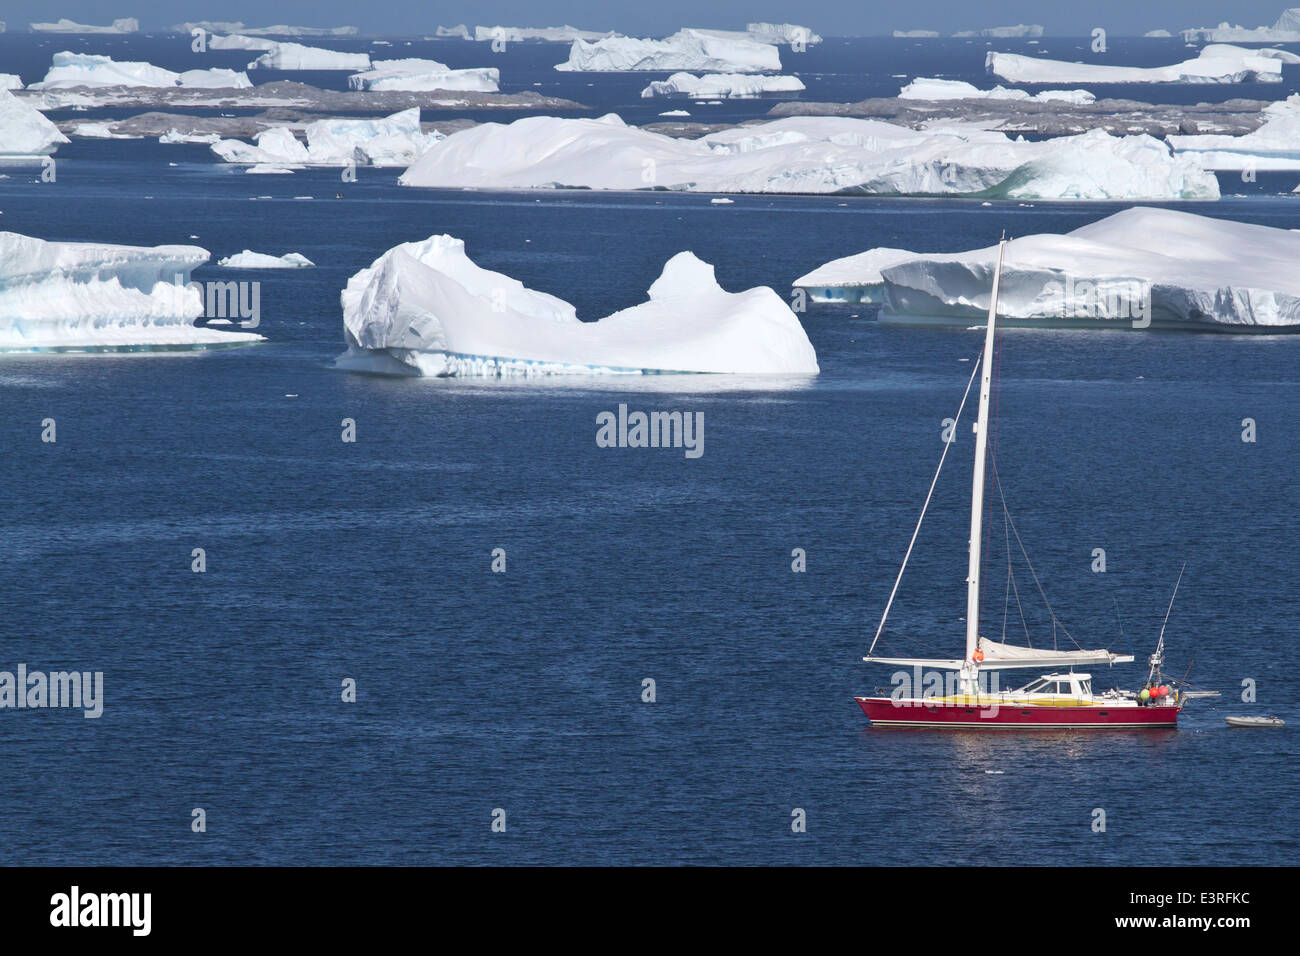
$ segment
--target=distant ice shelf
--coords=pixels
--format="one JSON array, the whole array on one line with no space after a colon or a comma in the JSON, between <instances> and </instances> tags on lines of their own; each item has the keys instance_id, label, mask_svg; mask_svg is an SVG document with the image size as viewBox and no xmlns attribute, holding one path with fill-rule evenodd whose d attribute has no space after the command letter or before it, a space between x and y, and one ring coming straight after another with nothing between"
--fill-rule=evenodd
<instances>
[{"instance_id":1,"label":"distant ice shelf","mask_svg":"<svg viewBox=\"0 0 1300 956\"><path fill-rule=\"evenodd\" d=\"M574 307L560 298L527 288L513 278L481 268L466 255L462 240L437 234L424 241L399 244L350 279L341 297L347 351L335 360L338 367L349 370L408 375L494 377L511 375L680 373L815 374L819 371L814 350L796 316L783 299L767 286L729 294L717 284L713 267L685 251L671 258L649 290L649 300L593 322L578 321Z\"/></svg>"},{"instance_id":2,"label":"distant ice shelf","mask_svg":"<svg viewBox=\"0 0 1300 956\"><path fill-rule=\"evenodd\" d=\"M10 232L0 232L0 351L81 350L145 348L203 348L260 341L262 337L251 332L221 331L193 324L204 314L204 294L189 282L192 270L209 259L208 251L195 246L171 245L148 247L94 243L54 242Z\"/></svg>"},{"instance_id":3,"label":"distant ice shelf","mask_svg":"<svg viewBox=\"0 0 1300 956\"><path fill-rule=\"evenodd\" d=\"M1300 63L1300 56L1285 51L1272 49L1253 49L1225 44L1212 44L1204 47L1196 58L1161 67L1138 67L1072 62L992 51L986 55L986 72L1008 81L1018 83L1106 84L1115 83L1211 83L1282 82L1282 63Z\"/></svg>"}]
</instances>

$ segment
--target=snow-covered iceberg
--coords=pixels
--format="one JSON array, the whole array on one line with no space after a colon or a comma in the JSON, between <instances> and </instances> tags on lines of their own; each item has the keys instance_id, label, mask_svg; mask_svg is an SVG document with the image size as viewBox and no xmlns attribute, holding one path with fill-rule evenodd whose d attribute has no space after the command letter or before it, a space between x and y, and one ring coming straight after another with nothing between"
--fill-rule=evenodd
<instances>
[{"instance_id":1,"label":"snow-covered iceberg","mask_svg":"<svg viewBox=\"0 0 1300 956\"><path fill-rule=\"evenodd\" d=\"M1283 12L1273 26L1250 29L1223 22L1213 28L1194 28L1181 31L1181 35L1186 42L1226 42L1232 43L1253 42L1257 43L1300 42L1300 8L1289 8Z\"/></svg>"},{"instance_id":2,"label":"snow-covered iceberg","mask_svg":"<svg viewBox=\"0 0 1300 956\"><path fill-rule=\"evenodd\" d=\"M538 28L499 26L475 26L474 37L477 41L524 42L528 41L570 43L576 40L593 41L618 36L614 31L600 32L583 30L567 25L562 26Z\"/></svg>"},{"instance_id":3,"label":"snow-covered iceberg","mask_svg":"<svg viewBox=\"0 0 1300 956\"><path fill-rule=\"evenodd\" d=\"M134 18L121 18L114 20L110 26L98 26L81 24L66 18L54 22L30 23L30 29L35 32L66 34L106 34L117 35L138 33L139 29L139 21Z\"/></svg>"},{"instance_id":4,"label":"snow-covered iceberg","mask_svg":"<svg viewBox=\"0 0 1300 956\"><path fill-rule=\"evenodd\" d=\"M245 249L241 252L218 260L217 265L222 267L242 269L290 269L314 267L315 263L299 253L287 253L281 256L260 253Z\"/></svg>"},{"instance_id":5,"label":"snow-covered iceberg","mask_svg":"<svg viewBox=\"0 0 1300 956\"><path fill-rule=\"evenodd\" d=\"M0 162L48 155L54 152L58 146L69 142L68 138L44 115L16 97L6 89L0 87Z\"/></svg>"},{"instance_id":6,"label":"snow-covered iceberg","mask_svg":"<svg viewBox=\"0 0 1300 956\"><path fill-rule=\"evenodd\" d=\"M21 78L18 74L0 73L0 89L9 90L20 90L24 87Z\"/></svg>"},{"instance_id":7,"label":"snow-covered iceberg","mask_svg":"<svg viewBox=\"0 0 1300 956\"><path fill-rule=\"evenodd\" d=\"M1008 138L1004 133L961 127L917 131L885 122L844 117L795 117L729 129L688 141L625 125L615 114L596 119L525 118L507 125L487 123L452 134L434 145L398 179L401 185L438 188L518 189L559 187L628 190L653 188L718 193L861 193L881 195L963 195L1013 198L1108 199L1218 199L1216 177L1187 160L1174 158L1166 144L1145 135L1114 137L1100 131L1036 142Z\"/></svg>"},{"instance_id":8,"label":"snow-covered iceberg","mask_svg":"<svg viewBox=\"0 0 1300 956\"><path fill-rule=\"evenodd\" d=\"M59 90L76 88L111 87L146 87L157 88L174 87L228 89L247 89L253 86L245 73L219 68L190 70L178 73L141 61L115 61L109 56L78 53L65 51L54 54L51 67L41 81L29 85L31 90Z\"/></svg>"},{"instance_id":9,"label":"snow-covered iceberg","mask_svg":"<svg viewBox=\"0 0 1300 956\"><path fill-rule=\"evenodd\" d=\"M466 254L461 239L437 234L424 241L398 245L351 278L341 296L347 351L335 361L339 367L353 370L437 376L478 376L681 372L814 374L819 371L813 347L794 313L772 289L763 286L731 294L718 286L713 268L686 251L671 258L648 292L650 300L593 322L579 321L572 305L553 296L529 289L510 277L478 267Z\"/></svg>"},{"instance_id":10,"label":"snow-covered iceberg","mask_svg":"<svg viewBox=\"0 0 1300 956\"><path fill-rule=\"evenodd\" d=\"M302 70L325 71L333 70L366 71L371 68L371 59L368 53L346 53L289 42L278 42L248 65L248 69L271 69L287 71Z\"/></svg>"},{"instance_id":11,"label":"snow-covered iceberg","mask_svg":"<svg viewBox=\"0 0 1300 956\"><path fill-rule=\"evenodd\" d=\"M884 282L881 270L919 256L917 252L887 247L878 247L865 252L833 260L796 279L793 288L805 290L814 302L878 303L882 301Z\"/></svg>"},{"instance_id":12,"label":"snow-covered iceberg","mask_svg":"<svg viewBox=\"0 0 1300 956\"><path fill-rule=\"evenodd\" d=\"M304 129L305 144L286 127L272 127L258 133L251 144L241 140L225 139L212 144L211 149L224 161L237 164L304 165L343 165L408 166L443 136L435 131L426 134L420 129L420 108L413 107L382 118L370 119L326 118L307 124Z\"/></svg>"},{"instance_id":13,"label":"snow-covered iceberg","mask_svg":"<svg viewBox=\"0 0 1300 956\"><path fill-rule=\"evenodd\" d=\"M779 72L781 68L779 51L775 45L755 41L746 37L722 36L702 30L684 29L663 40L614 37L593 41L576 40L571 47L568 60L556 66L557 71L620 71L757 72Z\"/></svg>"},{"instance_id":14,"label":"snow-covered iceberg","mask_svg":"<svg viewBox=\"0 0 1300 956\"><path fill-rule=\"evenodd\" d=\"M1204 47L1196 58L1163 67L1138 67L1072 62L991 51L986 56L986 71L1008 81L1018 83L1073 83L1096 84L1121 83L1211 83L1282 82L1282 62L1300 62L1294 55L1281 50L1251 49L1225 44L1212 44Z\"/></svg>"},{"instance_id":15,"label":"snow-covered iceberg","mask_svg":"<svg viewBox=\"0 0 1300 956\"><path fill-rule=\"evenodd\" d=\"M1192 161L1203 168L1221 171L1300 171L1300 94L1292 94L1287 100L1271 103L1261 112L1266 122L1255 131L1239 136L1217 134L1171 135L1167 138L1176 154Z\"/></svg>"},{"instance_id":16,"label":"snow-covered iceberg","mask_svg":"<svg viewBox=\"0 0 1300 956\"><path fill-rule=\"evenodd\" d=\"M1063 235L1031 235L1014 239L1006 246L999 300L1000 324L1016 326L1191 329L1205 331L1258 332L1300 331L1300 231L1216 219L1168 209L1133 207ZM879 270L883 280L882 321L901 323L979 325L985 320L997 247L963 253L915 256Z\"/></svg>"},{"instance_id":17,"label":"snow-covered iceberg","mask_svg":"<svg viewBox=\"0 0 1300 956\"><path fill-rule=\"evenodd\" d=\"M10 232L0 232L0 351L60 349L206 347L257 341L262 337L248 332L224 332L193 325L205 312L205 294L190 283L191 271L208 260L208 251L194 246L173 245L152 247L69 242L51 242Z\"/></svg>"},{"instance_id":18,"label":"snow-covered iceberg","mask_svg":"<svg viewBox=\"0 0 1300 956\"><path fill-rule=\"evenodd\" d=\"M438 61L414 58L388 60L374 60L371 70L348 77L351 89L377 91L400 90L404 91L467 90L486 92L498 92L500 75L496 67L482 68L454 69Z\"/></svg>"},{"instance_id":19,"label":"snow-covered iceberg","mask_svg":"<svg viewBox=\"0 0 1300 956\"><path fill-rule=\"evenodd\" d=\"M982 90L964 81L918 77L900 89L899 98L933 101L960 99L1000 99L1038 102L1057 101L1080 105L1095 102L1095 95L1085 90L1047 90L1033 95L1026 91L996 86L990 90Z\"/></svg>"},{"instance_id":20,"label":"snow-covered iceberg","mask_svg":"<svg viewBox=\"0 0 1300 956\"><path fill-rule=\"evenodd\" d=\"M659 96L688 96L694 98L740 98L757 97L766 93L803 91L806 87L797 77L785 75L737 74L704 74L699 76L679 71L663 81L654 81L641 91L641 97L648 98Z\"/></svg>"}]
</instances>

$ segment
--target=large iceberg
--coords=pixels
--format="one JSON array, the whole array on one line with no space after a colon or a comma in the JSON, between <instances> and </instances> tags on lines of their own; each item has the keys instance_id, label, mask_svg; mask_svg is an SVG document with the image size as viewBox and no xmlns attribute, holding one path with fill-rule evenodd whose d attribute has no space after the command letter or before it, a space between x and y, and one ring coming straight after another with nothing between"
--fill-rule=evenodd
<instances>
[{"instance_id":1,"label":"large iceberg","mask_svg":"<svg viewBox=\"0 0 1300 956\"><path fill-rule=\"evenodd\" d=\"M30 23L30 29L35 32L67 34L109 34L116 35L137 33L139 29L139 21L134 18L121 18L114 20L110 26L97 26L81 24L66 18L54 22Z\"/></svg>"},{"instance_id":2,"label":"large iceberg","mask_svg":"<svg viewBox=\"0 0 1300 956\"><path fill-rule=\"evenodd\" d=\"M1095 101L1095 95L1085 90L1047 90L1034 94L1021 90L996 86L990 90L982 90L965 81L918 77L900 89L899 98L932 101L963 99L996 99L1041 102L1059 101L1077 105L1084 105Z\"/></svg>"},{"instance_id":3,"label":"large iceberg","mask_svg":"<svg viewBox=\"0 0 1300 956\"><path fill-rule=\"evenodd\" d=\"M694 98L747 98L775 92L795 92L804 90L805 86L797 77L784 75L728 74L704 74L698 76L680 71L663 81L653 81L641 91L641 97L646 98L661 96L688 96Z\"/></svg>"},{"instance_id":4,"label":"large iceberg","mask_svg":"<svg viewBox=\"0 0 1300 956\"><path fill-rule=\"evenodd\" d=\"M347 351L335 361L344 369L438 376L475 376L679 372L817 374L815 351L791 308L768 286L730 294L717 285L713 267L686 251L671 258L649 291L649 301L592 322L578 321L573 305L553 296L529 289L510 277L481 268L466 256L462 240L437 234L424 241L398 245L351 278L341 296Z\"/></svg>"},{"instance_id":5,"label":"large iceberg","mask_svg":"<svg viewBox=\"0 0 1300 956\"><path fill-rule=\"evenodd\" d=\"M576 40L593 41L618 36L614 31L600 32L583 30L565 25L557 27L534 28L499 26L475 26L474 37L477 41L494 41L515 43L533 41L570 43Z\"/></svg>"},{"instance_id":6,"label":"large iceberg","mask_svg":"<svg viewBox=\"0 0 1300 956\"><path fill-rule=\"evenodd\" d=\"M20 100L6 89L0 87L0 162L48 155L54 152L58 146L69 142L68 138L45 116L26 103Z\"/></svg>"},{"instance_id":7,"label":"large iceberg","mask_svg":"<svg viewBox=\"0 0 1300 956\"><path fill-rule=\"evenodd\" d=\"M568 60L556 66L557 71L642 71L777 72L781 70L780 54L775 45L755 41L747 37L724 36L701 30L684 29L663 40L612 37L591 42L576 40L571 47Z\"/></svg>"},{"instance_id":8,"label":"large iceberg","mask_svg":"<svg viewBox=\"0 0 1300 956\"><path fill-rule=\"evenodd\" d=\"M488 123L454 133L433 146L398 179L401 185L440 188L518 189L559 187L628 190L653 188L718 193L860 193L882 195L953 195L1077 199L1218 199L1216 177L1187 160L1174 158L1166 144L1145 135L1114 137L1102 131L1036 142L1008 138L1004 133L968 128L941 128L918 131L884 122L843 117L795 117L729 129L689 141L626 125L614 114L596 119L525 118L507 125Z\"/></svg>"},{"instance_id":9,"label":"large iceberg","mask_svg":"<svg viewBox=\"0 0 1300 956\"><path fill-rule=\"evenodd\" d=\"M176 245L150 247L70 242L51 242L10 232L0 232L0 350L91 349L206 347L257 341L262 337L248 332L225 332L193 325L205 310L205 294L190 283L191 270L207 261L210 254L200 247Z\"/></svg>"},{"instance_id":10,"label":"large iceberg","mask_svg":"<svg viewBox=\"0 0 1300 956\"><path fill-rule=\"evenodd\" d=\"M1300 62L1300 58L1281 50L1251 49L1225 44L1213 44L1205 46L1196 58L1163 67L1137 67L1071 62L991 51L986 55L986 71L1013 83L1076 83L1097 84L1120 83L1211 83L1282 82L1282 63Z\"/></svg>"},{"instance_id":11,"label":"large iceberg","mask_svg":"<svg viewBox=\"0 0 1300 956\"><path fill-rule=\"evenodd\" d=\"M1182 38L1188 42L1206 41L1239 43L1244 42L1269 43L1284 42L1300 42L1300 8L1290 8L1284 11L1272 27L1261 27L1250 29L1239 26L1234 26L1224 22L1213 28L1194 28L1181 31Z\"/></svg>"},{"instance_id":12,"label":"large iceberg","mask_svg":"<svg viewBox=\"0 0 1300 956\"><path fill-rule=\"evenodd\" d=\"M1224 171L1300 171L1300 94L1293 94L1286 100L1269 104L1262 112L1266 122L1255 131L1239 136L1217 134L1171 135L1167 138L1176 154L1189 159L1203 168Z\"/></svg>"},{"instance_id":13,"label":"large iceberg","mask_svg":"<svg viewBox=\"0 0 1300 956\"><path fill-rule=\"evenodd\" d=\"M452 69L445 64L429 59L408 58L374 61L371 70L348 77L351 89L378 91L402 90L406 91L465 90L495 92L499 90L500 71L495 67L485 68Z\"/></svg>"},{"instance_id":14,"label":"large iceberg","mask_svg":"<svg viewBox=\"0 0 1300 956\"><path fill-rule=\"evenodd\" d=\"M1168 209L1133 207L1063 235L1033 235L1012 239L1006 248L998 299L1003 325L1132 329L1160 328L1242 332L1300 331L1300 231L1216 219ZM982 324L987 312L997 249L991 247L963 253L915 256L878 270L883 280L882 321L925 324ZM864 269L864 278L869 286L876 277Z\"/></svg>"},{"instance_id":15,"label":"large iceberg","mask_svg":"<svg viewBox=\"0 0 1300 956\"><path fill-rule=\"evenodd\" d=\"M864 252L833 260L796 279L793 288L806 290L813 302L878 303L882 301L884 282L881 270L919 256L917 252L889 247L879 247Z\"/></svg>"},{"instance_id":16,"label":"large iceberg","mask_svg":"<svg viewBox=\"0 0 1300 956\"><path fill-rule=\"evenodd\" d=\"M368 53L346 53L288 42L280 42L275 44L254 61L248 64L249 69L263 68L288 71L299 70L327 71L331 70L368 71L371 67L371 61Z\"/></svg>"},{"instance_id":17,"label":"large iceberg","mask_svg":"<svg viewBox=\"0 0 1300 956\"><path fill-rule=\"evenodd\" d=\"M114 61L110 56L76 53L65 51L54 54L51 67L41 81L29 85L31 90L57 90L77 88L112 87L146 87L157 88L174 87L228 89L247 89L253 86L245 73L219 68L190 70L178 73L140 61Z\"/></svg>"},{"instance_id":18,"label":"large iceberg","mask_svg":"<svg viewBox=\"0 0 1300 956\"><path fill-rule=\"evenodd\" d=\"M408 166L443 136L435 131L427 134L421 131L419 107L413 107L382 118L367 119L327 118L308 123L304 128L305 144L287 127L272 127L257 133L252 144L236 139L224 139L212 144L211 149L224 161L237 164L308 165L339 165Z\"/></svg>"}]
</instances>

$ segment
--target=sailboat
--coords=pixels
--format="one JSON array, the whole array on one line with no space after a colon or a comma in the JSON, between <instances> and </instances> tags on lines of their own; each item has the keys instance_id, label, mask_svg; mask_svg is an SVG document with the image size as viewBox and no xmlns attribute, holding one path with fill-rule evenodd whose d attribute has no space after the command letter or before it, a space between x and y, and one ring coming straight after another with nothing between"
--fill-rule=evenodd
<instances>
[{"instance_id":1,"label":"sailboat","mask_svg":"<svg viewBox=\"0 0 1300 956\"><path fill-rule=\"evenodd\" d=\"M980 565L994 341L1000 284L1006 244L1005 236L999 243L983 349L957 414L959 420L976 373L980 378L972 494L968 564L965 654L961 659L946 659L876 656L875 652L951 443L947 441L918 522L865 662L912 668L895 675L895 691L887 696L854 698L872 724L879 727L1084 729L1175 729L1185 698L1162 675L1165 627L1174 602L1171 598L1145 685L1139 692L1114 689L1095 692L1090 671L1077 669L1133 662L1134 656L1101 649L1060 650L1022 646L980 635ZM1004 670L1021 670L1038 667L1047 671L1019 689L999 690L992 675Z\"/></svg>"}]
</instances>

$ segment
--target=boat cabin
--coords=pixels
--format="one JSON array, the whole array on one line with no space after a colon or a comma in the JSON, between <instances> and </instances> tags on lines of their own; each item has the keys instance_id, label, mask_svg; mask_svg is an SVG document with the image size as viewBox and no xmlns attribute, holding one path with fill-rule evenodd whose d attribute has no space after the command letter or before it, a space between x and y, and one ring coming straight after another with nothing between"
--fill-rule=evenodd
<instances>
[{"instance_id":1,"label":"boat cabin","mask_svg":"<svg viewBox=\"0 0 1300 956\"><path fill-rule=\"evenodd\" d=\"M1021 689L1018 693L1033 694L1076 698L1091 696L1091 674L1070 672L1044 675Z\"/></svg>"}]
</instances>

